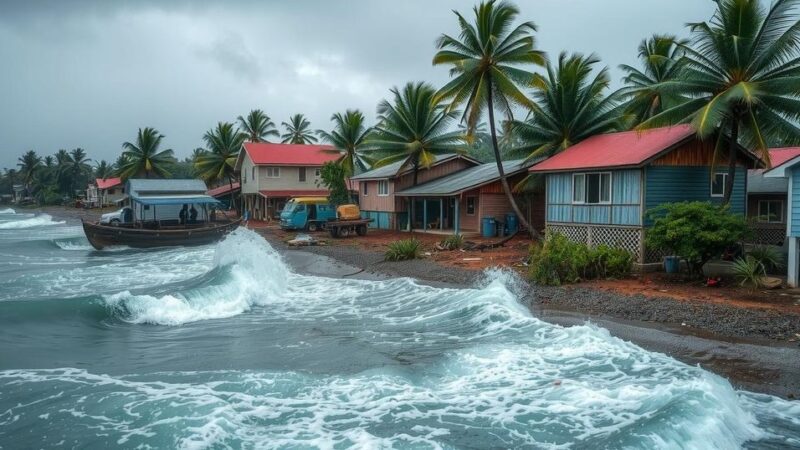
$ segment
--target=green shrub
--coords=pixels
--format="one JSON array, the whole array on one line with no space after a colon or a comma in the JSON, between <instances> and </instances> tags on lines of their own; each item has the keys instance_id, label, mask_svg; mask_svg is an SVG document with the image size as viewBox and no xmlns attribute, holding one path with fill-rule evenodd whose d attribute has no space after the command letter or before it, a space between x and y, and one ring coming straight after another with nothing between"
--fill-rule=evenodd
<instances>
[{"instance_id":1,"label":"green shrub","mask_svg":"<svg viewBox=\"0 0 800 450\"><path fill-rule=\"evenodd\" d=\"M421 242L413 238L397 241L389 244L388 249L385 254L385 259L388 261L398 261L415 259L419 258L421 251Z\"/></svg>"},{"instance_id":2,"label":"green shrub","mask_svg":"<svg viewBox=\"0 0 800 450\"><path fill-rule=\"evenodd\" d=\"M776 247L770 246L757 246L750 250L748 254L763 265L765 271L770 272L780 269L784 266L781 253Z\"/></svg>"},{"instance_id":3,"label":"green shrub","mask_svg":"<svg viewBox=\"0 0 800 450\"><path fill-rule=\"evenodd\" d=\"M712 258L719 256L728 248L742 240L749 232L746 221L741 215L730 214L728 206L721 206L706 202L682 202L666 204L648 211L648 216L654 223L647 231L646 244L650 249L663 251L684 258L693 274L701 274L703 265Z\"/></svg>"},{"instance_id":4,"label":"green shrub","mask_svg":"<svg viewBox=\"0 0 800 450\"><path fill-rule=\"evenodd\" d=\"M595 248L590 250L590 264L589 269L592 272L586 274L585 278L599 278L603 279L612 278L623 278L630 275L633 267L634 259L630 252L623 249L611 247L606 245L600 245Z\"/></svg>"},{"instance_id":5,"label":"green shrub","mask_svg":"<svg viewBox=\"0 0 800 450\"><path fill-rule=\"evenodd\" d=\"M460 249L463 245L463 236L459 234L455 234L450 236L449 236L442 240L440 244L441 247L447 250L453 250Z\"/></svg>"},{"instance_id":6,"label":"green shrub","mask_svg":"<svg viewBox=\"0 0 800 450\"><path fill-rule=\"evenodd\" d=\"M586 244L573 242L560 233L548 234L543 244L534 244L531 248L529 276L531 280L538 284L545 285L558 285L577 282L582 279L607 278L622 278L628 276L632 272L634 257L626 250L603 245L590 249Z\"/></svg>"},{"instance_id":7,"label":"green shrub","mask_svg":"<svg viewBox=\"0 0 800 450\"><path fill-rule=\"evenodd\" d=\"M758 288L763 285L762 278L766 273L765 267L763 263L752 256L749 255L744 258L739 258L734 261L732 266L734 274L741 286L749 286L753 288Z\"/></svg>"}]
</instances>

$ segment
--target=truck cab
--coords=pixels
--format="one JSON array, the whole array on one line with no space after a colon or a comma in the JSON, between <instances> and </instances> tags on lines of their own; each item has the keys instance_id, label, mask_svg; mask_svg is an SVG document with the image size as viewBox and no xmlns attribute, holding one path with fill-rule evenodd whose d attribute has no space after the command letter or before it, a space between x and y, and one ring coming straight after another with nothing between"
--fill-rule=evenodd
<instances>
[{"instance_id":1,"label":"truck cab","mask_svg":"<svg viewBox=\"0 0 800 450\"><path fill-rule=\"evenodd\" d=\"M316 231L324 228L329 219L336 219L336 210L325 197L296 197L288 201L280 215L280 227L285 230L299 230Z\"/></svg>"}]
</instances>

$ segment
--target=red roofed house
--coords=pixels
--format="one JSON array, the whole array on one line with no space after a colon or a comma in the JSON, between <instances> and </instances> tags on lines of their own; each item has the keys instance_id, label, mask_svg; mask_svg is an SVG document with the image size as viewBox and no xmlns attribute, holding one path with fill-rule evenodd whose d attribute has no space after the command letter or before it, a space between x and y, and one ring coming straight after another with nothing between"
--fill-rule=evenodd
<instances>
[{"instance_id":1,"label":"red roofed house","mask_svg":"<svg viewBox=\"0 0 800 450\"><path fill-rule=\"evenodd\" d=\"M785 244L788 220L788 207L787 202L789 183L787 178L764 177L765 169L755 169L749 171L747 188L748 216L752 224L755 242L764 244L781 245ZM770 149L769 154L773 170L779 168L800 155L800 147Z\"/></svg>"},{"instance_id":2,"label":"red roofed house","mask_svg":"<svg viewBox=\"0 0 800 450\"><path fill-rule=\"evenodd\" d=\"M562 233L571 239L592 245L605 244L626 249L632 252L640 264L660 261L662 256L646 250L644 244L644 231L649 222L645 212L665 203L688 201L703 201L720 202L724 196L728 170L726 155L720 159L722 165L712 170L710 163L714 149L714 141L700 141L689 124L657 129L615 133L593 136L532 167L529 172L546 175L546 224L548 231ZM746 214L746 199L747 169L759 167L761 162L749 152L741 150L730 203L731 209L735 213Z\"/></svg>"},{"instance_id":3,"label":"red roofed house","mask_svg":"<svg viewBox=\"0 0 800 450\"><path fill-rule=\"evenodd\" d=\"M100 207L114 204L125 197L125 188L120 178L97 178L94 183L90 183L87 189L86 203L94 207Z\"/></svg>"},{"instance_id":4,"label":"red roofed house","mask_svg":"<svg viewBox=\"0 0 800 450\"><path fill-rule=\"evenodd\" d=\"M327 196L330 192L325 188L317 185L321 167L324 163L337 160L340 156L332 146L320 145L306 145L245 142L236 163L235 170L240 173L241 189L244 208L252 218L259 220L269 220L278 217L285 204L290 198L298 196Z\"/></svg>"}]
</instances>

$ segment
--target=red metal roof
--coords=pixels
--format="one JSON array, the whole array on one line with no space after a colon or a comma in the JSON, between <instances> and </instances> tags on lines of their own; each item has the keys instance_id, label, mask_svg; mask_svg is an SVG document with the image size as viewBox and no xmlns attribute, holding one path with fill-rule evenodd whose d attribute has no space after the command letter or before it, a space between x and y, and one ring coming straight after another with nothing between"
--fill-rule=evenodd
<instances>
[{"instance_id":1,"label":"red metal roof","mask_svg":"<svg viewBox=\"0 0 800 450\"><path fill-rule=\"evenodd\" d=\"M96 184L99 190L106 189L117 186L122 184L121 179L119 178L108 178L104 179L100 178L96 178Z\"/></svg>"},{"instance_id":2,"label":"red metal roof","mask_svg":"<svg viewBox=\"0 0 800 450\"><path fill-rule=\"evenodd\" d=\"M207 191L207 194L213 197L216 197L228 194L232 191L240 190L240 182L233 182L235 183L222 185L216 188Z\"/></svg>"},{"instance_id":3,"label":"red metal roof","mask_svg":"<svg viewBox=\"0 0 800 450\"><path fill-rule=\"evenodd\" d=\"M329 190L262 190L258 192L265 197L275 197L279 198L284 197L312 196L329 196Z\"/></svg>"},{"instance_id":4,"label":"red metal roof","mask_svg":"<svg viewBox=\"0 0 800 450\"><path fill-rule=\"evenodd\" d=\"M786 148L778 148L770 149L769 152L771 163L773 168L777 167L789 161L790 160L800 156L800 147L788 147Z\"/></svg>"},{"instance_id":5,"label":"red metal roof","mask_svg":"<svg viewBox=\"0 0 800 450\"><path fill-rule=\"evenodd\" d=\"M341 154L334 153L330 153L324 150L333 150L334 147L326 145L305 145L289 144L267 143L256 143L246 142L243 145L246 152L255 165L286 165L309 166L320 166L327 162L337 160Z\"/></svg>"},{"instance_id":6,"label":"red metal roof","mask_svg":"<svg viewBox=\"0 0 800 450\"><path fill-rule=\"evenodd\" d=\"M655 156L695 134L693 128L689 125L677 125L675 126L642 131L632 131L598 135L591 137L532 167L530 172L562 171L582 169L594 169L620 167L633 167L641 165Z\"/></svg>"}]
</instances>

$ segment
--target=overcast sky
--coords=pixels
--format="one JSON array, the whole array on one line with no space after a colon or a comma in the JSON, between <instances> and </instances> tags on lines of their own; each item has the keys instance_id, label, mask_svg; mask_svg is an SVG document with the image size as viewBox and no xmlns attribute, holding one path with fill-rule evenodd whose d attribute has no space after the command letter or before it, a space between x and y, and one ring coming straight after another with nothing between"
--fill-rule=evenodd
<instances>
[{"instance_id":1,"label":"overcast sky","mask_svg":"<svg viewBox=\"0 0 800 450\"><path fill-rule=\"evenodd\" d=\"M138 127L152 126L165 135L164 144L182 158L202 144L201 135L219 121L230 121L254 108L262 108L278 125L294 113L306 113L315 128L328 128L331 113L359 107L372 122L378 100L387 97L389 88L419 79L440 86L448 79L446 67L431 67L435 39L442 33L458 33L453 8L470 15L474 1L437 0L369 1L365 0L213 1L3 0L0 9L0 167L14 167L20 154L30 148L43 155L77 147L85 148L93 160L115 160L124 141L133 140ZM620 63L636 64L636 49L640 40L654 33L685 34L685 22L708 20L715 9L712 0L520 0L521 18L538 24L538 44L553 60L560 51L597 53L611 69L616 84L622 75L616 68Z\"/></svg>"}]
</instances>

